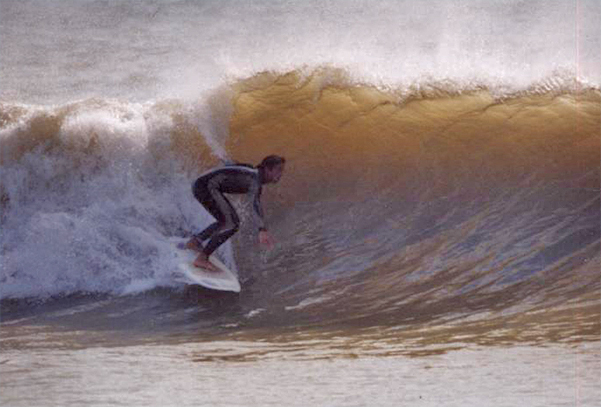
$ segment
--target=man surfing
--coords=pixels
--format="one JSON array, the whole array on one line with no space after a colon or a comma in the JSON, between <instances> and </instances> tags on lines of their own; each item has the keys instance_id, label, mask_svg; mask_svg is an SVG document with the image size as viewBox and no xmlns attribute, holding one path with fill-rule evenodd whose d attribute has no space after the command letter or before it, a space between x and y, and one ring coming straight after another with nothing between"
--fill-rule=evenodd
<instances>
[{"instance_id":1,"label":"man surfing","mask_svg":"<svg viewBox=\"0 0 601 407\"><path fill-rule=\"evenodd\" d=\"M256 167L244 164L228 165L211 170L203 174L194 182L192 190L194 196L216 220L201 232L193 236L186 244L186 248L200 252L193 265L215 273L220 271L209 260L209 256L238 231L240 222L239 218L234 208L224 194L249 194L253 200L253 213L258 230L258 238L260 243L268 247L273 247L274 241L265 226L261 201L262 185L278 182L283 174L285 165L285 158L273 154L264 158L260 164ZM202 244L204 240L209 240L206 246Z\"/></svg>"}]
</instances>

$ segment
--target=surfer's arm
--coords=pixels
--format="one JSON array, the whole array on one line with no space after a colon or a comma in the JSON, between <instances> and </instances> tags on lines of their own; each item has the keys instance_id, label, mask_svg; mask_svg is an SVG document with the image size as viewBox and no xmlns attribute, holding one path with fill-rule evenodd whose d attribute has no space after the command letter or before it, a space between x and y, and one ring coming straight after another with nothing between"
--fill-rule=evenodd
<instances>
[{"instance_id":1,"label":"surfer's arm","mask_svg":"<svg viewBox=\"0 0 601 407\"><path fill-rule=\"evenodd\" d=\"M265 231L267 230L264 219L264 214L261 202L261 194L262 190L260 186L256 183L251 190L253 198L252 204L253 206L253 212L252 210L255 225L256 225L259 231Z\"/></svg>"},{"instance_id":2,"label":"surfer's arm","mask_svg":"<svg viewBox=\"0 0 601 407\"><path fill-rule=\"evenodd\" d=\"M260 245L266 246L269 250L273 248L275 243L274 240L268 231L265 225L263 211L261 203L261 189L262 188L258 187L253 200L253 213L256 219L255 221L259 230L258 237Z\"/></svg>"}]
</instances>

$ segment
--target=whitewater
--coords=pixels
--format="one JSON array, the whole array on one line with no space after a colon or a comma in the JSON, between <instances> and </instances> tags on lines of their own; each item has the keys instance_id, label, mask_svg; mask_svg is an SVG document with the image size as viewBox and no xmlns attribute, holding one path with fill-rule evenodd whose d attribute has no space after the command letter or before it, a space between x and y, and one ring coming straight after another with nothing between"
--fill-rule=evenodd
<instances>
[{"instance_id":1,"label":"whitewater","mask_svg":"<svg viewBox=\"0 0 601 407\"><path fill-rule=\"evenodd\" d=\"M418 405L571 405L594 406L601 403L601 224L600 178L601 154L601 4L597 1L178 1L69 0L60 2L0 0L0 405ZM238 275L243 286L240 295L214 292L185 284L178 274L173 245L213 221L191 195L191 185L202 172L231 161L256 164L269 153L285 156L288 166L280 184L264 189L263 202L268 226L278 245L270 252L260 249L250 217L250 202L242 196L232 200L243 221L240 232L217 253Z\"/></svg>"}]
</instances>

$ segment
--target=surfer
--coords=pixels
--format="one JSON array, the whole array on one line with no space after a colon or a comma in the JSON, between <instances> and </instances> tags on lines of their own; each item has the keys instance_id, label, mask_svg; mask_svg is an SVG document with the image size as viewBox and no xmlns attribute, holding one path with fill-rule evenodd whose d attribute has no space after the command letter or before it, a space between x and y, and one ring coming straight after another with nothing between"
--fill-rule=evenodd
<instances>
[{"instance_id":1,"label":"surfer","mask_svg":"<svg viewBox=\"0 0 601 407\"><path fill-rule=\"evenodd\" d=\"M285 163L285 158L275 155L271 155L264 158L260 164L256 167L246 164L233 164L213 169L203 174L194 182L192 190L194 196L216 220L201 232L193 236L186 244L186 248L200 252L193 264L197 267L216 272L220 270L208 261L209 256L238 231L240 222L239 218L234 208L224 194L249 194L253 199L253 213L258 230L258 237L260 244L273 248L274 241L265 226L261 201L262 185L278 182L283 174ZM202 244L205 240L209 240L206 246Z\"/></svg>"}]
</instances>

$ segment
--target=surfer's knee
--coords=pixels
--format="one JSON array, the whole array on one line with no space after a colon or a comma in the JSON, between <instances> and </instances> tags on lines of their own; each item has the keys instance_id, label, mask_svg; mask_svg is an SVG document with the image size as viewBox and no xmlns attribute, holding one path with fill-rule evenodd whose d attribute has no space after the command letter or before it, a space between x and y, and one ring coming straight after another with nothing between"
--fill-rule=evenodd
<instances>
[{"instance_id":1,"label":"surfer's knee","mask_svg":"<svg viewBox=\"0 0 601 407\"><path fill-rule=\"evenodd\" d=\"M239 224L237 223L233 223L227 228L226 228L225 232L226 232L230 235L232 235L238 232L239 230Z\"/></svg>"},{"instance_id":2,"label":"surfer's knee","mask_svg":"<svg viewBox=\"0 0 601 407\"><path fill-rule=\"evenodd\" d=\"M219 232L220 235L225 235L230 236L234 234L239 231L240 223L237 217L229 217L222 225Z\"/></svg>"}]
</instances>

